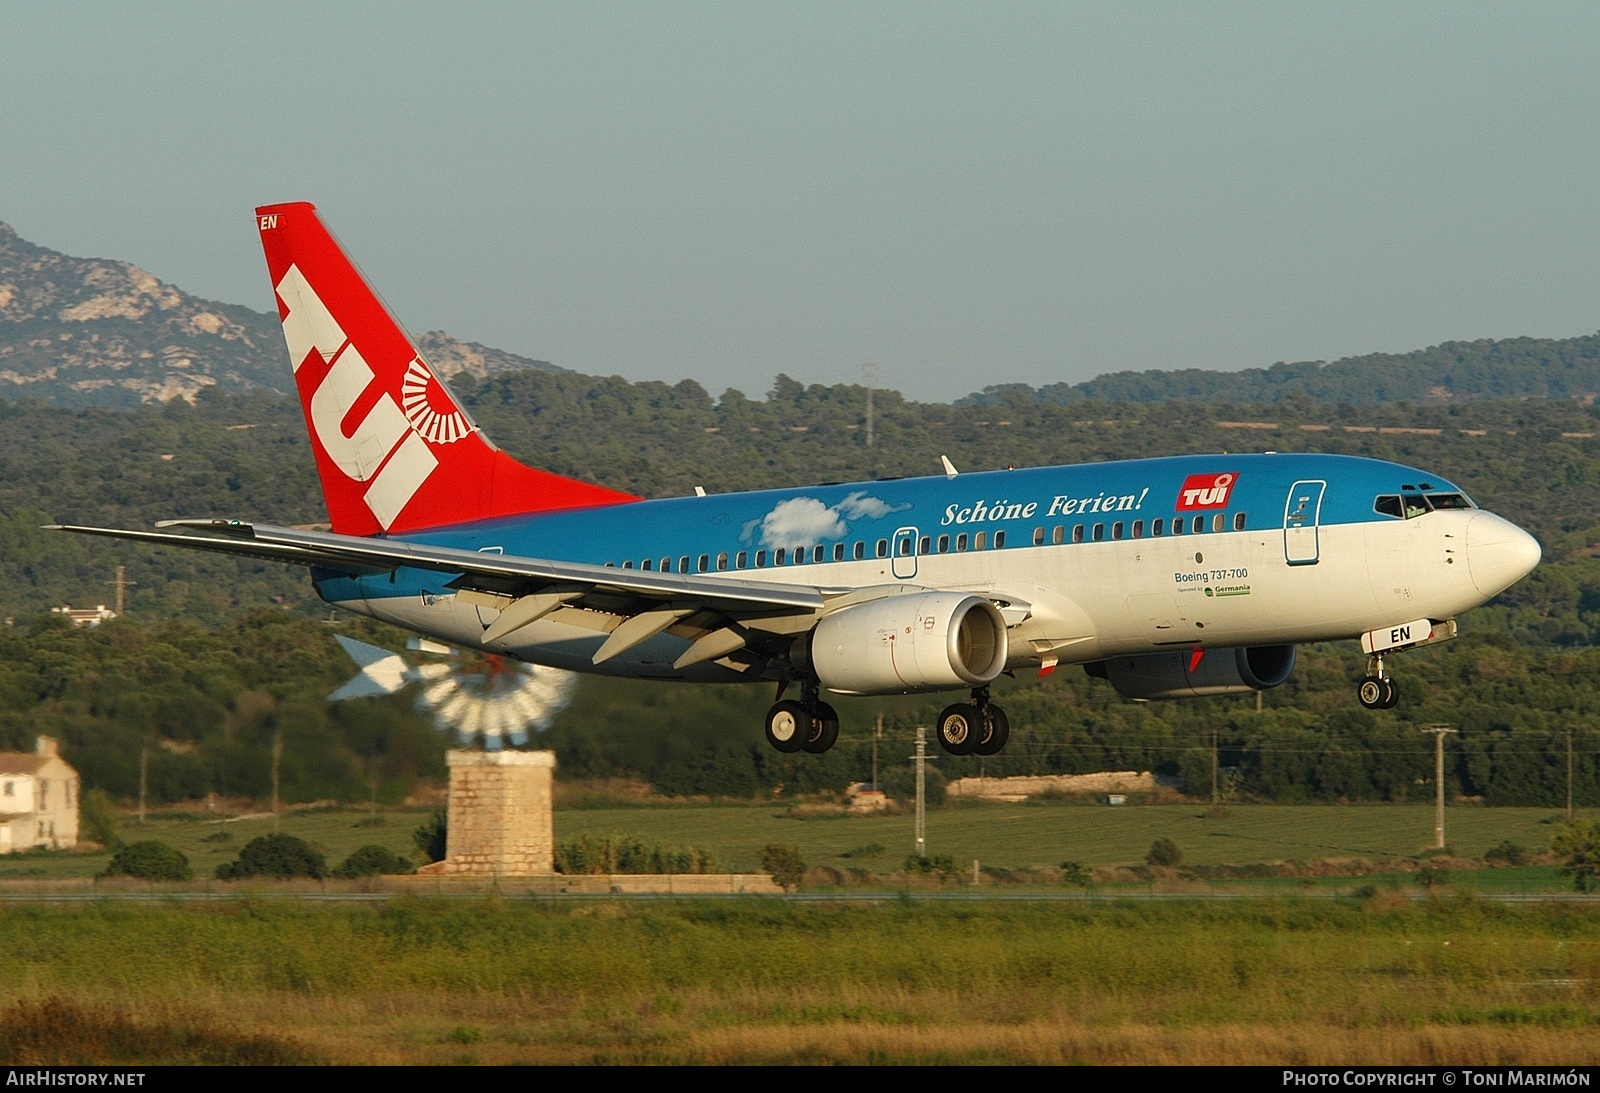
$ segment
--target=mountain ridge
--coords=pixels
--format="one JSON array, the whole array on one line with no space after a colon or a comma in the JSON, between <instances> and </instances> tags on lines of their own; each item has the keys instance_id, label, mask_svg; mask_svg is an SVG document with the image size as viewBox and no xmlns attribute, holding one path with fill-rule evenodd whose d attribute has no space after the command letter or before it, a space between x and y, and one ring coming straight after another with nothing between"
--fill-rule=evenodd
<instances>
[{"instance_id":1,"label":"mountain ridge","mask_svg":"<svg viewBox=\"0 0 1600 1093\"><path fill-rule=\"evenodd\" d=\"M248 307L195 297L124 260L74 257L25 241L11 226L0 221L0 399L34 398L68 407L127 406L180 399L191 403L208 386L236 392L264 389L287 395L293 388L278 317ZM430 330L417 339L419 349L445 379L464 373L480 379L517 370L563 372L558 367Z\"/></svg>"}]
</instances>

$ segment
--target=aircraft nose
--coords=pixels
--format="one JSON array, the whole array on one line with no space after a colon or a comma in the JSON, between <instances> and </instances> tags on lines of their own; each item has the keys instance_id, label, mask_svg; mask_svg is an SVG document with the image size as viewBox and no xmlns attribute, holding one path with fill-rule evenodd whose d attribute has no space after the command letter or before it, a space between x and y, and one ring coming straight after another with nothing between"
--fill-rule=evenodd
<instances>
[{"instance_id":1,"label":"aircraft nose","mask_svg":"<svg viewBox=\"0 0 1600 1093\"><path fill-rule=\"evenodd\" d=\"M1466 550L1469 572L1474 585L1486 598L1495 595L1531 572L1541 559L1541 547L1532 536L1508 521L1491 513L1479 512L1468 524L1466 535Z\"/></svg>"}]
</instances>

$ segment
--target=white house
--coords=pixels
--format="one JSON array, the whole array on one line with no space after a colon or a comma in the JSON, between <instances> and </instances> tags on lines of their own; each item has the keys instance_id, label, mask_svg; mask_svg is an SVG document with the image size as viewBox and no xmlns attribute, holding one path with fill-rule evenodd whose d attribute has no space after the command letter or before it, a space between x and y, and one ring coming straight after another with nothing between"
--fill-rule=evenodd
<instances>
[{"instance_id":1,"label":"white house","mask_svg":"<svg viewBox=\"0 0 1600 1093\"><path fill-rule=\"evenodd\" d=\"M79 778L77 772L59 756L56 739L39 735L34 753L12 752L0 753L0 854L37 847L68 849L75 847L78 839Z\"/></svg>"}]
</instances>

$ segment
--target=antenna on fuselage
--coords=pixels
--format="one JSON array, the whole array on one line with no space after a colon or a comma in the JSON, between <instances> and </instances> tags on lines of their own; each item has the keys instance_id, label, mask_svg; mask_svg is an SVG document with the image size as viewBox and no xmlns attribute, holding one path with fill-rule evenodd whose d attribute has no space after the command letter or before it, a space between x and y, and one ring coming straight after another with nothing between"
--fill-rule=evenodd
<instances>
[{"instance_id":1,"label":"antenna on fuselage","mask_svg":"<svg viewBox=\"0 0 1600 1093\"><path fill-rule=\"evenodd\" d=\"M958 475L958 471L946 455L941 455L940 460L947 479L952 479Z\"/></svg>"}]
</instances>

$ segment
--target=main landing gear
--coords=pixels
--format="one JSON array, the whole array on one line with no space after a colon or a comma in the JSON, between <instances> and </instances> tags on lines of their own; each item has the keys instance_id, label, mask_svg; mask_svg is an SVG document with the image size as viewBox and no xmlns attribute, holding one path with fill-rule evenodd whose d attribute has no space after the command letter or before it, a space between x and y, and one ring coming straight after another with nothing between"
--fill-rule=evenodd
<instances>
[{"instance_id":1,"label":"main landing gear","mask_svg":"<svg viewBox=\"0 0 1600 1093\"><path fill-rule=\"evenodd\" d=\"M765 735L769 744L781 753L805 752L815 754L824 753L833 747L839 735L839 718L832 706L820 700L818 685L810 680L802 683L801 701L779 699L768 711L765 722Z\"/></svg>"},{"instance_id":2,"label":"main landing gear","mask_svg":"<svg viewBox=\"0 0 1600 1093\"><path fill-rule=\"evenodd\" d=\"M984 756L996 754L1004 747L1009 737L1009 721L1002 708L990 701L988 687L973 689L971 702L952 704L941 711L936 724L936 735L941 746L947 753L954 755L977 755Z\"/></svg>"},{"instance_id":3,"label":"main landing gear","mask_svg":"<svg viewBox=\"0 0 1600 1093\"><path fill-rule=\"evenodd\" d=\"M1358 699L1362 706L1368 709L1379 710L1393 709L1397 704L1399 697L1397 685L1393 679L1385 675L1382 654L1373 654L1368 657L1368 673L1358 686Z\"/></svg>"}]
</instances>

